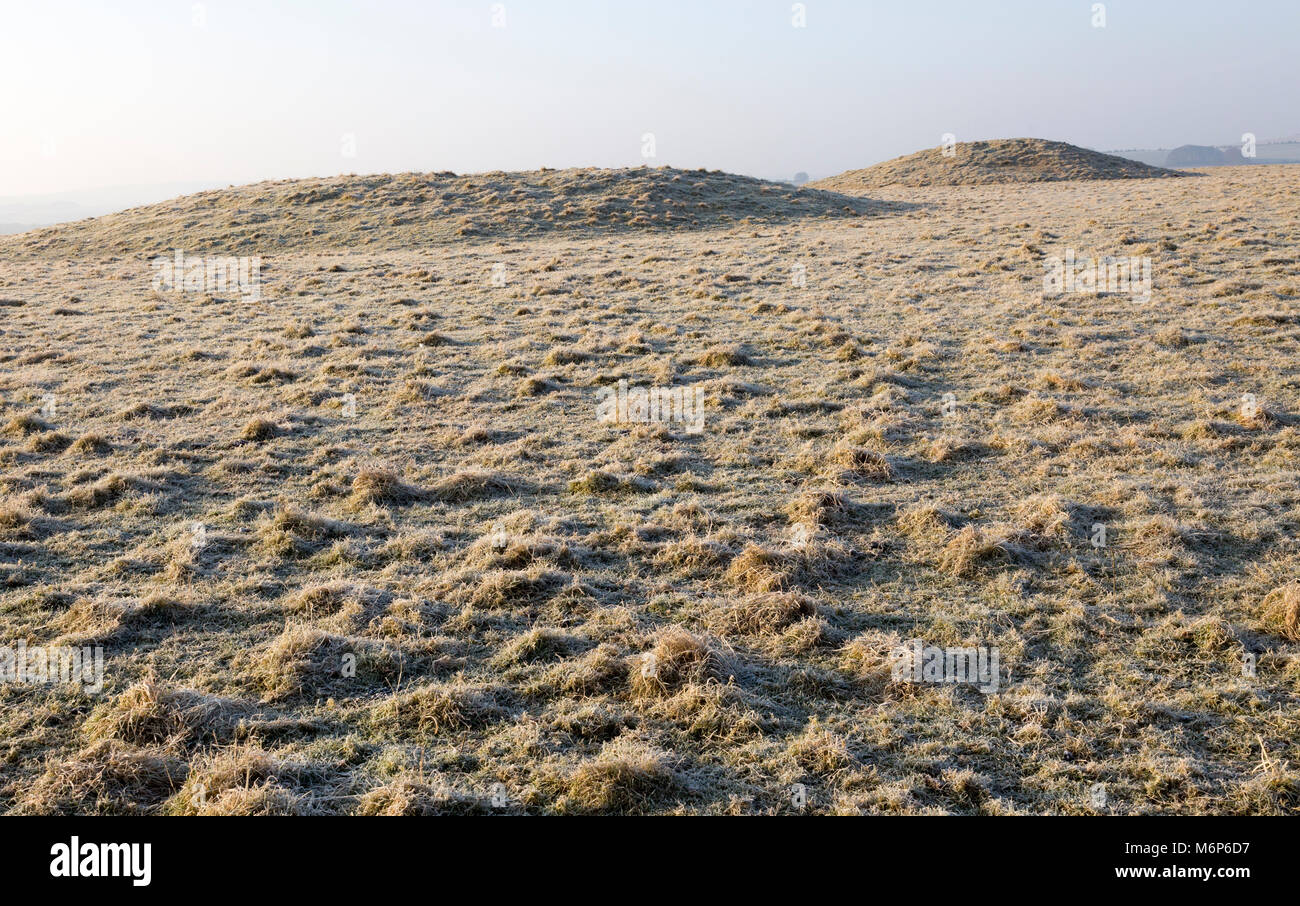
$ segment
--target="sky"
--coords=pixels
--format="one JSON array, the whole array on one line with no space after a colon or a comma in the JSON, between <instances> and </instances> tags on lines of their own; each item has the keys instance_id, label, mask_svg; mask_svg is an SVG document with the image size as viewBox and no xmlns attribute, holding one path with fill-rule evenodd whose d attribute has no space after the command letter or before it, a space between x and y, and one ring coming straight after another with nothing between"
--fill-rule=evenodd
<instances>
[{"instance_id":1,"label":"sky","mask_svg":"<svg viewBox=\"0 0 1300 906\"><path fill-rule=\"evenodd\" d=\"M0 37L0 197L89 192L110 187L206 186L344 173L657 165L703 167L787 180L800 170L818 178L937 145L948 132L959 141L1033 135L1105 150L1236 143L1246 131L1264 140L1300 133L1300 1L1284 0L1113 0L1104 4L1105 27L1095 27L1094 3L1077 0L809 0L802 4L764 0L509 0L490 2L288 0L284 2L3 0ZM653 134L654 158L643 157L646 134Z\"/></svg>"}]
</instances>

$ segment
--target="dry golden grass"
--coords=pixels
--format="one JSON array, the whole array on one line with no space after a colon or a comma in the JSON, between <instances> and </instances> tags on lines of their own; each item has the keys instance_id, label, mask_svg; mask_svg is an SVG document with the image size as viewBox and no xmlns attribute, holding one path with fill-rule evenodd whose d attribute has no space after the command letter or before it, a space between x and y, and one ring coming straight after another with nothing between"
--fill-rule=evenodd
<instances>
[{"instance_id":1,"label":"dry golden grass","mask_svg":"<svg viewBox=\"0 0 1300 906\"><path fill-rule=\"evenodd\" d=\"M260 184L1 240L0 331L0 620L4 643L102 645L104 690L0 683L0 812L158 814L787 813L800 783L812 813L1093 813L1088 790L1105 783L1111 813L1285 813L1300 809L1299 381L1300 167L1256 166L1211 170L1198 177L873 189L870 201L711 173L659 170L371 177ZM149 259L176 246L193 255L262 255L264 302L245 304L231 294L153 292ZM1150 255L1155 298L1041 293L1041 257L1070 247L1081 256ZM1005 673L998 691L896 680L890 654L910 638L941 646L997 646ZM625 380L634 387L702 389L704 429L598 420L598 395Z\"/></svg>"}]
</instances>

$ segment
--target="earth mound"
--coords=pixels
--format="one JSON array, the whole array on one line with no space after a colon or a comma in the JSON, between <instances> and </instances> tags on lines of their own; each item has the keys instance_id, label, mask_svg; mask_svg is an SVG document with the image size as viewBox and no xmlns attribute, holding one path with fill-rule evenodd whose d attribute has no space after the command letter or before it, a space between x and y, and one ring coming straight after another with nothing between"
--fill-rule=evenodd
<instances>
[{"instance_id":1,"label":"earth mound","mask_svg":"<svg viewBox=\"0 0 1300 906\"><path fill-rule=\"evenodd\" d=\"M10 254L74 254L88 246L107 254L162 254L174 248L255 255L314 249L403 249L477 239L518 238L559 233L575 236L662 229L685 230L787 222L810 218L854 218L890 210L890 204L716 171L645 168L621 169L584 168L457 175L449 172L350 176L266 182L199 193L106 216L35 230L0 241Z\"/></svg>"},{"instance_id":2,"label":"earth mound","mask_svg":"<svg viewBox=\"0 0 1300 906\"><path fill-rule=\"evenodd\" d=\"M809 187L859 195L865 190L887 186L928 187L1088 180L1178 177L1185 174L1061 142L1030 138L959 143L947 148L931 148L870 167L851 171L810 183Z\"/></svg>"}]
</instances>

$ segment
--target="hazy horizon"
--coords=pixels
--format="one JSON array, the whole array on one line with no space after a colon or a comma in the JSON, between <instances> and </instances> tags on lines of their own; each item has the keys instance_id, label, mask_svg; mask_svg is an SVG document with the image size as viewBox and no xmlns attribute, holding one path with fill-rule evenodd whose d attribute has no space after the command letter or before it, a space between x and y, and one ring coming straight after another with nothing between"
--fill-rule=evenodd
<instances>
[{"instance_id":1,"label":"hazy horizon","mask_svg":"<svg viewBox=\"0 0 1300 906\"><path fill-rule=\"evenodd\" d=\"M526 170L546 167L668 165L788 179L801 170L815 179L937 145L945 132L961 141L1029 135L1103 150L1231 143L1250 131L1263 143L1298 131L1292 103L1268 86L1294 84L1300 68L1287 43L1300 29L1300 9L1272 1L1240 7L1208 2L1106 2L1104 27L1094 27L1094 3L1013 3L1000 11L951 3L867 5L814 0L806 3L633 3L613 9L589 1L557 8L526 2L393 3L363 10L338 3L292 3L275 10L240 2L181 3L164 13L141 2L110 12L79 1L13 10L0 44L0 73L23 90L7 94L2 110L13 140L0 147L0 201L136 187L147 204L159 186L215 186L274 179L386 172ZM646 134L654 135L654 157L643 156Z\"/></svg>"}]
</instances>

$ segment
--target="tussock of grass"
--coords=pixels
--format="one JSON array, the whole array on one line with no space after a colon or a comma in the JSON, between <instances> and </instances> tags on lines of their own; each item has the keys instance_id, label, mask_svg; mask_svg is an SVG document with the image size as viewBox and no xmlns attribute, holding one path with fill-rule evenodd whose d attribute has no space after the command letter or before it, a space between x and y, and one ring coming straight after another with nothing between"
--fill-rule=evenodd
<instances>
[{"instance_id":1,"label":"tussock of grass","mask_svg":"<svg viewBox=\"0 0 1300 906\"><path fill-rule=\"evenodd\" d=\"M790 574L791 558L783 552L751 543L730 562L724 577L730 584L743 592L755 594L769 592L784 588L793 580Z\"/></svg>"},{"instance_id":2,"label":"tussock of grass","mask_svg":"<svg viewBox=\"0 0 1300 906\"><path fill-rule=\"evenodd\" d=\"M567 543L556 539L542 536L524 536L510 535L505 540L504 547L491 533L474 543L466 553L464 561L465 565L486 569L521 569L538 562L544 562L556 566L570 568L578 564L578 558Z\"/></svg>"},{"instance_id":3,"label":"tussock of grass","mask_svg":"<svg viewBox=\"0 0 1300 906\"><path fill-rule=\"evenodd\" d=\"M893 478L894 470L884 455L872 450L847 444L841 444L833 448L827 455L825 460L826 466L832 470L839 470L855 477L878 481L888 481Z\"/></svg>"},{"instance_id":4,"label":"tussock of grass","mask_svg":"<svg viewBox=\"0 0 1300 906\"><path fill-rule=\"evenodd\" d=\"M116 417L120 420L129 421L140 419L155 419L168 417L171 413L169 409L141 401L133 404L118 412Z\"/></svg>"},{"instance_id":5,"label":"tussock of grass","mask_svg":"<svg viewBox=\"0 0 1300 906\"><path fill-rule=\"evenodd\" d=\"M27 449L35 453L56 453L61 452L70 446L72 441L68 436L58 431L47 431L35 435L30 438Z\"/></svg>"},{"instance_id":6,"label":"tussock of grass","mask_svg":"<svg viewBox=\"0 0 1300 906\"><path fill-rule=\"evenodd\" d=\"M274 437L279 433L279 426L271 420L261 417L255 417L246 424L241 432L241 438L248 441L259 442L265 441Z\"/></svg>"},{"instance_id":7,"label":"tussock of grass","mask_svg":"<svg viewBox=\"0 0 1300 906\"><path fill-rule=\"evenodd\" d=\"M1038 495L1027 500L1020 506L1017 516L1025 531L1044 537L1058 537L1065 533L1070 517L1070 504L1058 495Z\"/></svg>"},{"instance_id":8,"label":"tussock of grass","mask_svg":"<svg viewBox=\"0 0 1300 906\"><path fill-rule=\"evenodd\" d=\"M469 447L487 444L494 442L496 434L489 426L481 422L476 422L457 434L453 432L450 436L450 442L461 447Z\"/></svg>"},{"instance_id":9,"label":"tussock of grass","mask_svg":"<svg viewBox=\"0 0 1300 906\"><path fill-rule=\"evenodd\" d=\"M528 691L532 694L543 694L548 691L556 691L565 695L584 697L612 693L624 686L628 678L628 663L618 652L618 647L608 643L603 643L577 658L553 665L546 672Z\"/></svg>"},{"instance_id":10,"label":"tussock of grass","mask_svg":"<svg viewBox=\"0 0 1300 906\"><path fill-rule=\"evenodd\" d=\"M11 418L4 426L2 432L10 436L24 437L30 435L50 431L52 426L40 418L32 414L24 414Z\"/></svg>"},{"instance_id":11,"label":"tussock of grass","mask_svg":"<svg viewBox=\"0 0 1300 906\"><path fill-rule=\"evenodd\" d=\"M258 660L256 675L269 700L279 700L301 695L339 695L360 694L367 686L377 682L394 681L401 675L405 661L400 652L387 645L338 635L305 625L291 623L265 649ZM355 668L355 675L348 676L350 663Z\"/></svg>"},{"instance_id":12,"label":"tussock of grass","mask_svg":"<svg viewBox=\"0 0 1300 906\"><path fill-rule=\"evenodd\" d=\"M1028 396L1011 406L1008 412L1011 418L1015 421L1022 424L1035 424L1056 419L1062 412L1062 408L1055 400L1038 396Z\"/></svg>"},{"instance_id":13,"label":"tussock of grass","mask_svg":"<svg viewBox=\"0 0 1300 906\"><path fill-rule=\"evenodd\" d=\"M510 640L490 661L492 665L500 667L551 660L567 656L572 652L577 641L574 637L559 630L548 627L534 627Z\"/></svg>"},{"instance_id":14,"label":"tussock of grass","mask_svg":"<svg viewBox=\"0 0 1300 906\"><path fill-rule=\"evenodd\" d=\"M952 525L951 517L933 505L919 504L907 509L898 516L897 523L899 530L906 536L919 541L938 542L946 538Z\"/></svg>"},{"instance_id":15,"label":"tussock of grass","mask_svg":"<svg viewBox=\"0 0 1300 906\"><path fill-rule=\"evenodd\" d=\"M515 396L522 398L535 397L557 389L557 384L550 378L536 375L524 378L515 385Z\"/></svg>"},{"instance_id":16,"label":"tussock of grass","mask_svg":"<svg viewBox=\"0 0 1300 906\"><path fill-rule=\"evenodd\" d=\"M569 490L574 493L589 494L599 494L615 492L621 488L621 482L618 477L602 470L592 470L581 478L569 482Z\"/></svg>"},{"instance_id":17,"label":"tussock of grass","mask_svg":"<svg viewBox=\"0 0 1300 906\"><path fill-rule=\"evenodd\" d=\"M1241 408L1234 413L1233 418L1236 423L1243 428L1250 431L1263 431L1277 426L1280 422L1279 416L1267 406L1257 405L1252 412Z\"/></svg>"},{"instance_id":18,"label":"tussock of grass","mask_svg":"<svg viewBox=\"0 0 1300 906\"><path fill-rule=\"evenodd\" d=\"M81 436L69 448L71 452L79 454L93 454L102 455L112 451L112 444L100 435L92 432Z\"/></svg>"},{"instance_id":19,"label":"tussock of grass","mask_svg":"<svg viewBox=\"0 0 1300 906\"><path fill-rule=\"evenodd\" d=\"M433 347L444 346L452 343L451 339L445 335L437 331L432 331L423 335L418 342L418 346Z\"/></svg>"},{"instance_id":20,"label":"tussock of grass","mask_svg":"<svg viewBox=\"0 0 1300 906\"><path fill-rule=\"evenodd\" d=\"M957 578L965 578L973 575L980 566L991 563L1010 561L1011 550L1006 538L968 524L951 536L944 546L939 561L940 569Z\"/></svg>"},{"instance_id":21,"label":"tussock of grass","mask_svg":"<svg viewBox=\"0 0 1300 906\"><path fill-rule=\"evenodd\" d=\"M388 505L408 505L429 496L426 491L402 481L396 473L382 469L364 469L354 477L349 503L355 507L371 504Z\"/></svg>"},{"instance_id":22,"label":"tussock of grass","mask_svg":"<svg viewBox=\"0 0 1300 906\"><path fill-rule=\"evenodd\" d=\"M384 732L416 739L471 727L481 727L501 717L503 713L495 701L493 692L484 688L438 684L429 684L392 698L373 712L374 724Z\"/></svg>"},{"instance_id":23,"label":"tussock of grass","mask_svg":"<svg viewBox=\"0 0 1300 906\"><path fill-rule=\"evenodd\" d=\"M571 493L583 495L618 495L630 493L644 493L652 490L653 486L648 480L635 476L622 476L600 469L594 469L589 471L580 478L571 480L567 486Z\"/></svg>"},{"instance_id":24,"label":"tussock of grass","mask_svg":"<svg viewBox=\"0 0 1300 906\"><path fill-rule=\"evenodd\" d=\"M729 367L749 364L750 360L739 344L723 344L709 347L697 359L698 364L707 367Z\"/></svg>"},{"instance_id":25,"label":"tussock of grass","mask_svg":"<svg viewBox=\"0 0 1300 906\"><path fill-rule=\"evenodd\" d=\"M591 358L590 353L578 349L566 348L556 348L549 351L543 360L543 364L549 366L559 366L584 362Z\"/></svg>"},{"instance_id":26,"label":"tussock of grass","mask_svg":"<svg viewBox=\"0 0 1300 906\"><path fill-rule=\"evenodd\" d=\"M846 495L839 491L827 490L814 490L805 492L791 501L784 510L793 523L801 523L821 526L830 524L843 517L852 507L852 503Z\"/></svg>"},{"instance_id":27,"label":"tussock of grass","mask_svg":"<svg viewBox=\"0 0 1300 906\"><path fill-rule=\"evenodd\" d=\"M811 598L795 592L774 592L748 596L712 613L709 619L709 629L722 635L772 635L802 619L817 614L817 608Z\"/></svg>"},{"instance_id":28,"label":"tussock of grass","mask_svg":"<svg viewBox=\"0 0 1300 906\"><path fill-rule=\"evenodd\" d=\"M805 770L818 775L834 775L844 771L855 764L856 760L850 752L847 741L843 736L813 720L801 735L791 740L787 750L793 759Z\"/></svg>"},{"instance_id":29,"label":"tussock of grass","mask_svg":"<svg viewBox=\"0 0 1300 906\"><path fill-rule=\"evenodd\" d=\"M254 744L223 748L200 760L193 768L183 787L167 805L168 811L178 814L221 816L286 815L307 815L316 812L311 796L294 788L294 783L302 768L263 750Z\"/></svg>"},{"instance_id":30,"label":"tussock of grass","mask_svg":"<svg viewBox=\"0 0 1300 906\"><path fill-rule=\"evenodd\" d=\"M286 611L312 619L337 614L345 608L349 601L356 600L357 595L353 587L347 582L329 582L315 584L302 589L288 598L285 605Z\"/></svg>"},{"instance_id":31,"label":"tussock of grass","mask_svg":"<svg viewBox=\"0 0 1300 906\"><path fill-rule=\"evenodd\" d=\"M448 546L446 538L441 532L430 530L406 532L388 540L380 552L381 558L386 561L414 561L426 559L445 550Z\"/></svg>"},{"instance_id":32,"label":"tussock of grass","mask_svg":"<svg viewBox=\"0 0 1300 906\"><path fill-rule=\"evenodd\" d=\"M947 463L963 461L976 457L983 449L980 444L963 442L947 437L940 437L930 441L925 450L925 458L932 463Z\"/></svg>"},{"instance_id":33,"label":"tussock of grass","mask_svg":"<svg viewBox=\"0 0 1300 906\"><path fill-rule=\"evenodd\" d=\"M1193 655L1199 658L1237 660L1241 647L1232 626L1219 617L1208 615L1197 618L1190 618L1180 611L1162 620L1145 635L1135 648L1135 652L1142 657L1157 661L1171 657Z\"/></svg>"},{"instance_id":34,"label":"tussock of grass","mask_svg":"<svg viewBox=\"0 0 1300 906\"><path fill-rule=\"evenodd\" d=\"M645 697L637 700L638 710L647 718L664 722L686 736L728 747L750 745L766 730L772 730L772 723L750 707L735 685L712 682L705 684L688 683L665 696Z\"/></svg>"},{"instance_id":35,"label":"tussock of grass","mask_svg":"<svg viewBox=\"0 0 1300 906\"><path fill-rule=\"evenodd\" d=\"M114 739L140 746L156 745L169 749L206 742L217 743L230 740L251 709L243 703L191 691L168 688L152 677L134 685L92 714L83 727L89 740Z\"/></svg>"},{"instance_id":36,"label":"tussock of grass","mask_svg":"<svg viewBox=\"0 0 1300 906\"><path fill-rule=\"evenodd\" d=\"M185 763L164 750L153 748L142 749L113 739L103 739L67 759L50 765L21 798L19 810L31 814L59 815L112 814L147 814L152 812L183 783L186 773Z\"/></svg>"},{"instance_id":37,"label":"tussock of grass","mask_svg":"<svg viewBox=\"0 0 1300 906\"><path fill-rule=\"evenodd\" d=\"M125 611L122 623L137 626L159 623L172 623L183 617L192 604L164 592L153 592L140 599L136 604Z\"/></svg>"},{"instance_id":38,"label":"tussock of grass","mask_svg":"<svg viewBox=\"0 0 1300 906\"><path fill-rule=\"evenodd\" d=\"M444 782L427 782L413 778L403 777L371 790L361 797L357 811L361 816L429 816L487 814L499 810L492 807L490 799L456 791Z\"/></svg>"},{"instance_id":39,"label":"tussock of grass","mask_svg":"<svg viewBox=\"0 0 1300 906\"><path fill-rule=\"evenodd\" d=\"M33 524L38 519L27 507L18 501L11 499L0 500L0 531L4 536L15 537L23 537L28 535Z\"/></svg>"},{"instance_id":40,"label":"tussock of grass","mask_svg":"<svg viewBox=\"0 0 1300 906\"><path fill-rule=\"evenodd\" d=\"M656 567L684 576L713 577L721 574L732 556L732 551L724 544L704 538L691 536L666 544L655 553L653 560Z\"/></svg>"},{"instance_id":41,"label":"tussock of grass","mask_svg":"<svg viewBox=\"0 0 1300 906\"><path fill-rule=\"evenodd\" d=\"M491 610L503 610L534 605L546 599L564 585L567 578L563 573L539 567L535 567L525 570L495 570L482 577L470 595L470 601L474 606Z\"/></svg>"},{"instance_id":42,"label":"tussock of grass","mask_svg":"<svg viewBox=\"0 0 1300 906\"><path fill-rule=\"evenodd\" d=\"M893 652L902 643L897 635L874 632L869 632L858 636L846 643L840 651L841 668L851 677L862 693L871 698L881 698L893 682Z\"/></svg>"},{"instance_id":43,"label":"tussock of grass","mask_svg":"<svg viewBox=\"0 0 1300 906\"><path fill-rule=\"evenodd\" d=\"M1276 633L1291 641L1300 641L1300 585L1292 583L1275 589L1265 597L1262 606L1261 617L1264 625L1268 630Z\"/></svg>"},{"instance_id":44,"label":"tussock of grass","mask_svg":"<svg viewBox=\"0 0 1300 906\"><path fill-rule=\"evenodd\" d=\"M432 489L432 496L438 500L450 503L461 503L472 500L516 493L522 486L518 480L500 473L484 470L466 470L449 475L435 483Z\"/></svg>"},{"instance_id":45,"label":"tussock of grass","mask_svg":"<svg viewBox=\"0 0 1300 906\"><path fill-rule=\"evenodd\" d=\"M300 556L313 553L332 540L346 536L350 531L350 526L330 518L310 513L291 505L280 505L271 517L260 523L256 531L260 545L268 551L280 556Z\"/></svg>"},{"instance_id":46,"label":"tussock of grass","mask_svg":"<svg viewBox=\"0 0 1300 906\"><path fill-rule=\"evenodd\" d=\"M580 766L567 780L565 794L560 803L562 811L630 814L646 810L656 798L673 794L677 789L671 764L663 753L648 748L629 745L611 745L597 757Z\"/></svg>"},{"instance_id":47,"label":"tussock of grass","mask_svg":"<svg viewBox=\"0 0 1300 906\"><path fill-rule=\"evenodd\" d=\"M55 625L62 634L59 638L60 643L71 643L76 641L89 640L108 635L120 627L128 611L128 607L121 602L89 597L79 597L71 606L56 618Z\"/></svg>"},{"instance_id":48,"label":"tussock of grass","mask_svg":"<svg viewBox=\"0 0 1300 906\"><path fill-rule=\"evenodd\" d=\"M91 484L76 488L66 494L63 498L67 505L79 509L91 509L104 506L115 502L129 491L136 490L147 491L156 489L156 485L138 475L118 472L113 472Z\"/></svg>"},{"instance_id":49,"label":"tussock of grass","mask_svg":"<svg viewBox=\"0 0 1300 906\"><path fill-rule=\"evenodd\" d=\"M678 625L662 631L648 654L633 662L632 688L635 695L661 695L689 684L702 684L708 681L721 679L724 667L721 657L703 640Z\"/></svg>"}]
</instances>

